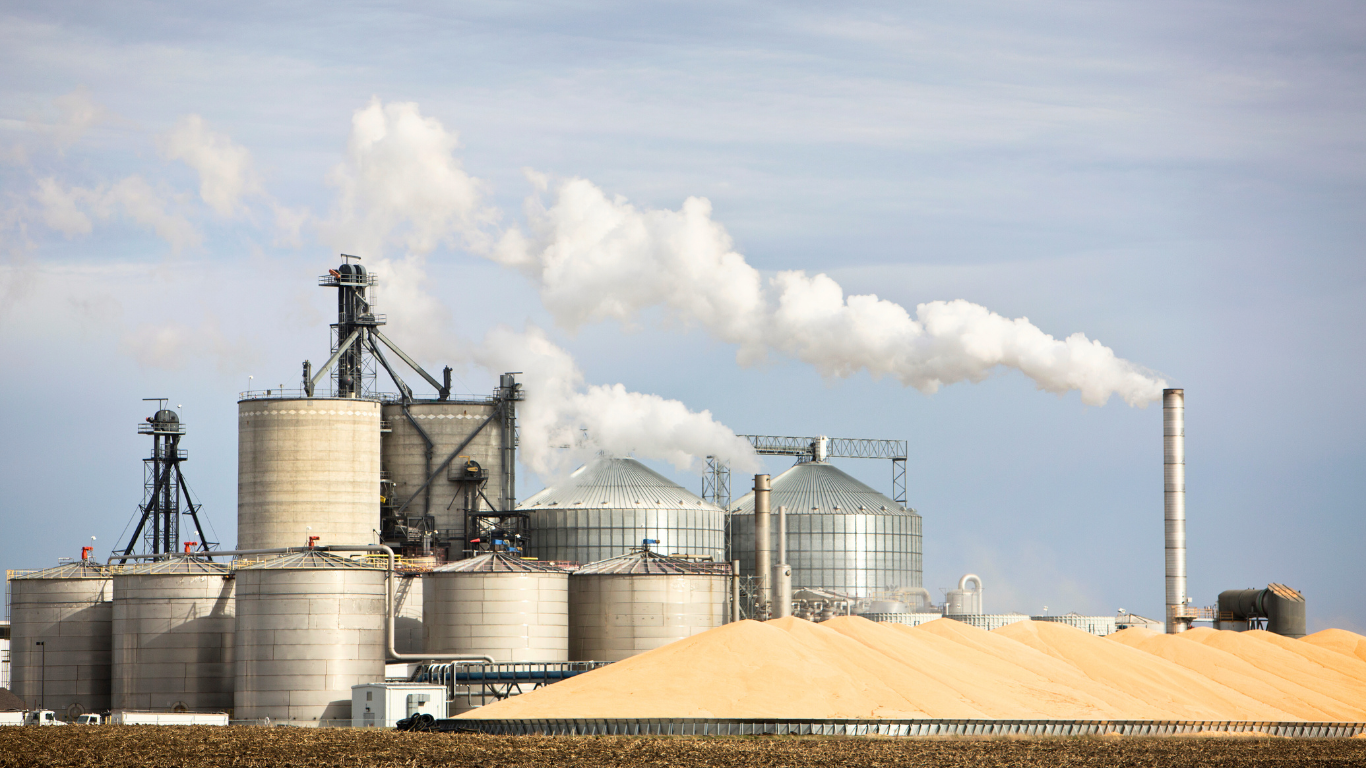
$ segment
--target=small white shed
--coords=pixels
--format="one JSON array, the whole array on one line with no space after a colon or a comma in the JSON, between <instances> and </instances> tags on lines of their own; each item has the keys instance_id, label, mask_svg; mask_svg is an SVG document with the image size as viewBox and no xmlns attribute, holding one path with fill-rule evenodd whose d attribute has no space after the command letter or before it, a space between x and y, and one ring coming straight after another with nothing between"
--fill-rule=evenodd
<instances>
[{"instance_id":1,"label":"small white shed","mask_svg":"<svg viewBox=\"0 0 1366 768\"><path fill-rule=\"evenodd\" d=\"M423 713L438 719L445 719L447 715L447 691L445 686L425 683L393 682L352 685L352 726L358 728L394 728L397 722L414 714Z\"/></svg>"}]
</instances>

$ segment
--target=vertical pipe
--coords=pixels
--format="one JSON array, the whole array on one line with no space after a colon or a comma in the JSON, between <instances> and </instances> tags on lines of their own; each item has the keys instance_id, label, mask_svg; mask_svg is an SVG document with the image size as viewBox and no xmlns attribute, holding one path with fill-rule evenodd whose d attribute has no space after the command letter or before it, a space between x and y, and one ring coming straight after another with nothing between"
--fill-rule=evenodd
<instances>
[{"instance_id":1,"label":"vertical pipe","mask_svg":"<svg viewBox=\"0 0 1366 768\"><path fill-rule=\"evenodd\" d=\"M766 621L769 617L772 604L772 576L770 508L770 476L766 474L756 474L754 481L754 494L755 568L757 597L756 602L756 618Z\"/></svg>"},{"instance_id":2,"label":"vertical pipe","mask_svg":"<svg viewBox=\"0 0 1366 768\"><path fill-rule=\"evenodd\" d=\"M740 619L740 603L741 599L740 570L740 561L735 559L732 563L731 604L731 622L738 622Z\"/></svg>"},{"instance_id":3,"label":"vertical pipe","mask_svg":"<svg viewBox=\"0 0 1366 768\"><path fill-rule=\"evenodd\" d=\"M783 618L791 615L791 568L787 561L787 532L785 506L780 505L778 509L777 542L778 562L774 567L773 585L774 597L773 614L774 618Z\"/></svg>"},{"instance_id":4,"label":"vertical pipe","mask_svg":"<svg viewBox=\"0 0 1366 768\"><path fill-rule=\"evenodd\" d=\"M1168 634L1178 634L1189 627L1190 619L1186 617L1187 589L1186 571L1184 409L1184 389L1164 389L1163 394L1165 542L1165 577L1167 615L1166 630Z\"/></svg>"}]
</instances>

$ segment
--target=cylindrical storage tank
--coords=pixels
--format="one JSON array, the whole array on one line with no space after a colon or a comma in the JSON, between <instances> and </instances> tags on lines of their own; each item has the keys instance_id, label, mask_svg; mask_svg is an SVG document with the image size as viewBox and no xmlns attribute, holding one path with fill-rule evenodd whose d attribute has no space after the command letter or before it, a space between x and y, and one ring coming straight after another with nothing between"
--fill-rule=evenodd
<instances>
[{"instance_id":1,"label":"cylindrical storage tank","mask_svg":"<svg viewBox=\"0 0 1366 768\"><path fill-rule=\"evenodd\" d=\"M307 546L309 536L318 536L320 545L373 543L379 523L380 489L380 404L376 401L348 398L312 398L304 399L252 399L239 401L238 550Z\"/></svg>"},{"instance_id":2,"label":"cylindrical storage tank","mask_svg":"<svg viewBox=\"0 0 1366 768\"><path fill-rule=\"evenodd\" d=\"M10 575L11 643L11 690L31 707L52 710L71 719L81 713L107 711L110 707L112 587L108 568L86 560L39 571Z\"/></svg>"},{"instance_id":3,"label":"cylindrical storage tank","mask_svg":"<svg viewBox=\"0 0 1366 768\"><path fill-rule=\"evenodd\" d=\"M234 709L235 719L283 721L304 725L349 725L351 716L351 687L384 680L385 649L386 569L367 560L345 558L325 552L308 551L239 566L237 570Z\"/></svg>"},{"instance_id":4,"label":"cylindrical storage tank","mask_svg":"<svg viewBox=\"0 0 1366 768\"><path fill-rule=\"evenodd\" d=\"M232 709L234 675L232 650L235 627L234 594L235 581L226 566L189 557L175 557L170 560L116 569L113 575L113 621L112 708L133 710L222 711Z\"/></svg>"},{"instance_id":5,"label":"cylindrical storage tank","mask_svg":"<svg viewBox=\"0 0 1366 768\"><path fill-rule=\"evenodd\" d=\"M482 493L499 510L508 510L515 502L506 497L502 480L504 461L502 420L494 415L498 408L492 398L480 400L445 401L421 400L406 405L393 403L382 406L382 415L390 430L382 435L382 465L393 485L392 492L398 506L412 499L402 514L402 524L417 528L426 516L431 516L430 526L442 540L455 542L450 558L460 558L463 547L466 507L465 484L457 483L467 459L477 462L488 477ZM462 444L460 458L443 469L426 489L418 491L443 460ZM481 509L487 511L490 506L479 499ZM431 443L429 460L428 439Z\"/></svg>"},{"instance_id":6,"label":"cylindrical storage tank","mask_svg":"<svg viewBox=\"0 0 1366 768\"><path fill-rule=\"evenodd\" d=\"M531 533L528 553L541 560L585 564L624 555L651 539L651 548L659 552L725 561L725 512L633 459L602 456L573 472L564 482L536 493L517 508L529 514Z\"/></svg>"},{"instance_id":7,"label":"cylindrical storage tank","mask_svg":"<svg viewBox=\"0 0 1366 768\"><path fill-rule=\"evenodd\" d=\"M923 592L921 556L921 516L912 509L903 506L826 462L811 461L797 464L771 480L770 508L785 507L787 522L787 562L793 567L792 590L817 589L858 597L892 597L899 600ZM741 574L755 576L754 493L750 493L735 502L731 518L732 552L741 562Z\"/></svg>"},{"instance_id":8,"label":"cylindrical storage tank","mask_svg":"<svg viewBox=\"0 0 1366 768\"><path fill-rule=\"evenodd\" d=\"M559 568L496 551L439 567L429 575L425 591L423 619L426 652L488 655L500 662L562 662L568 660L568 573Z\"/></svg>"},{"instance_id":9,"label":"cylindrical storage tank","mask_svg":"<svg viewBox=\"0 0 1366 768\"><path fill-rule=\"evenodd\" d=\"M983 605L983 589L980 577L973 574L967 574L961 578L957 589L947 591L944 613L951 616L964 615L973 615L985 613ZM968 588L969 581L973 584L972 589Z\"/></svg>"},{"instance_id":10,"label":"cylindrical storage tank","mask_svg":"<svg viewBox=\"0 0 1366 768\"><path fill-rule=\"evenodd\" d=\"M583 567L571 575L569 582L569 648L571 661L618 661L725 624L730 563L703 562L664 556L647 551L638 551Z\"/></svg>"}]
</instances>

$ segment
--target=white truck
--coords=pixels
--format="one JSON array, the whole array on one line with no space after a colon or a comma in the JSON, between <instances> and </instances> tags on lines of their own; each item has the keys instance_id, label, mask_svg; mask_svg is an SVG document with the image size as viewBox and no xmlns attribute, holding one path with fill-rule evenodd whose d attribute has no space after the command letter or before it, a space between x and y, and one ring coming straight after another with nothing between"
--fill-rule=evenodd
<instances>
[{"instance_id":1,"label":"white truck","mask_svg":"<svg viewBox=\"0 0 1366 768\"><path fill-rule=\"evenodd\" d=\"M27 712L23 721L23 725L48 726L63 726L68 724L57 719L54 712L50 710L37 710Z\"/></svg>"},{"instance_id":2,"label":"white truck","mask_svg":"<svg viewBox=\"0 0 1366 768\"><path fill-rule=\"evenodd\" d=\"M24 724L24 719L26 712L18 710L0 712L0 726L20 726Z\"/></svg>"},{"instance_id":3,"label":"white truck","mask_svg":"<svg viewBox=\"0 0 1366 768\"><path fill-rule=\"evenodd\" d=\"M195 725L228 726L230 717L225 713L150 712L118 711L113 713L109 719L110 723L116 725Z\"/></svg>"},{"instance_id":4,"label":"white truck","mask_svg":"<svg viewBox=\"0 0 1366 768\"><path fill-rule=\"evenodd\" d=\"M74 724L81 725L102 725L105 721L105 716L100 714L90 713L79 715Z\"/></svg>"}]
</instances>

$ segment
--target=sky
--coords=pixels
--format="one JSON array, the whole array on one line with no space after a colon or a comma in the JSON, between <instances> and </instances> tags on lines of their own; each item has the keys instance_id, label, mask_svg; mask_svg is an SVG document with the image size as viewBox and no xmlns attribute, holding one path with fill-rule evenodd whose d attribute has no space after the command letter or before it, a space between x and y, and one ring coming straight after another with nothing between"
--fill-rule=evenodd
<instances>
[{"instance_id":1,"label":"sky","mask_svg":"<svg viewBox=\"0 0 1366 768\"><path fill-rule=\"evenodd\" d=\"M343 252L362 254L377 275L387 334L434 371L452 364L459 392L488 394L502 370L527 370L519 493L524 499L583 457L559 448L587 430L593 448L633 454L697 492L701 456L733 450L735 433L909 440L908 501L924 518L925 585L937 597L968 571L982 576L988 611L1163 614L1162 385L1186 389L1189 589L1197 605L1213 605L1219 591L1283 582L1305 592L1311 628L1366 629L1363 492L1366 283L1366 9L1355 3L1236 3L540 4L127 4L6 2L0 9L0 299L0 483L0 568L44 568L95 540L99 556L121 543L142 496L144 397L168 397L187 425L185 476L224 546L235 541L236 398L244 390L296 385L302 360L326 358L332 294L315 283ZM839 467L890 493L889 462L843 459ZM781 472L789 461L736 456L736 497L753 471Z\"/></svg>"}]
</instances>

